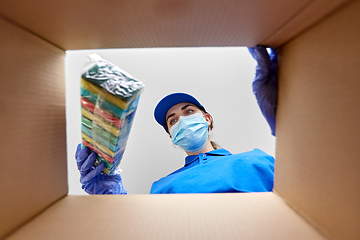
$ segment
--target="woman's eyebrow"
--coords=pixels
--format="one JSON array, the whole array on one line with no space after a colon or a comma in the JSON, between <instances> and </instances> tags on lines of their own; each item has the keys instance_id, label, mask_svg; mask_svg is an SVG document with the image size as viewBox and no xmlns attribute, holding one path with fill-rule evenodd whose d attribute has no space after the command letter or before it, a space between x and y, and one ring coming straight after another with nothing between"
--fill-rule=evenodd
<instances>
[{"instance_id":1,"label":"woman's eyebrow","mask_svg":"<svg viewBox=\"0 0 360 240\"><path fill-rule=\"evenodd\" d=\"M188 104L184 106L180 109L183 110L190 106L194 106L192 104ZM166 119L166 121L171 117L175 115L175 113L173 113L169 115Z\"/></svg>"},{"instance_id":2,"label":"woman's eyebrow","mask_svg":"<svg viewBox=\"0 0 360 240\"><path fill-rule=\"evenodd\" d=\"M173 113L169 115L166 119L166 121L171 117L175 115L175 113Z\"/></svg>"},{"instance_id":3,"label":"woman's eyebrow","mask_svg":"<svg viewBox=\"0 0 360 240\"><path fill-rule=\"evenodd\" d=\"M180 109L182 110L186 109L188 107L193 105L190 104L188 104L184 106Z\"/></svg>"}]
</instances>

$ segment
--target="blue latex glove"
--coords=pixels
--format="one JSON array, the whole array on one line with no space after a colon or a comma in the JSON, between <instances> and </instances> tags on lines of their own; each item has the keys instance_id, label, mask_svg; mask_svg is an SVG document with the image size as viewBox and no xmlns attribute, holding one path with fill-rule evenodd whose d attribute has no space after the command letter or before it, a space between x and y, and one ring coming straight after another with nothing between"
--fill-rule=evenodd
<instances>
[{"instance_id":1,"label":"blue latex glove","mask_svg":"<svg viewBox=\"0 0 360 240\"><path fill-rule=\"evenodd\" d=\"M82 184L82 188L89 194L127 194L127 192L124 188L122 184L122 180L120 174L108 175L102 173L102 169L103 170L106 164L102 163L96 167L93 166L95 162L96 158L96 153L89 154L89 148L85 147L81 149L81 144L79 144L76 151L75 158L77 162L77 165L81 175L80 180Z\"/></svg>"},{"instance_id":2,"label":"blue latex glove","mask_svg":"<svg viewBox=\"0 0 360 240\"><path fill-rule=\"evenodd\" d=\"M265 46L259 45L253 48L247 48L257 62L256 73L255 78L253 82L253 91L257 99L259 106L271 129L271 134L275 137L275 126L276 118L277 98L278 91L277 72L277 52L272 48L269 56Z\"/></svg>"}]
</instances>

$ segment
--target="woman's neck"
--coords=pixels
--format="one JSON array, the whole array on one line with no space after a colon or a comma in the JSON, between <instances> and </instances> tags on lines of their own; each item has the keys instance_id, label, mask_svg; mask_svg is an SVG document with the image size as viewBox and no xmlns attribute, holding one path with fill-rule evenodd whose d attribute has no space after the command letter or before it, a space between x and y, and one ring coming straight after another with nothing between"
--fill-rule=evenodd
<instances>
[{"instance_id":1,"label":"woman's neck","mask_svg":"<svg viewBox=\"0 0 360 240\"><path fill-rule=\"evenodd\" d=\"M197 152L187 152L185 151L188 156L191 155L198 155L200 153L205 153L215 150L212 145L209 139L209 137L205 146L201 151Z\"/></svg>"}]
</instances>

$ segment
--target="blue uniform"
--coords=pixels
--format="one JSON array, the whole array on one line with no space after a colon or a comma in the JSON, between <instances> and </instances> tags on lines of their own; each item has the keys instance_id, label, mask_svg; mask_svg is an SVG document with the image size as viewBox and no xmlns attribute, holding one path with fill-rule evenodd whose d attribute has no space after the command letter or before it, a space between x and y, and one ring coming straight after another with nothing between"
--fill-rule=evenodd
<instances>
[{"instance_id":1,"label":"blue uniform","mask_svg":"<svg viewBox=\"0 0 360 240\"><path fill-rule=\"evenodd\" d=\"M272 191L273 187L274 173L274 158L258 149L247 152L236 154L232 154L228 151L224 149L220 149L205 153L201 153L198 155L190 155L185 158L185 166L153 183L150 194L171 193L215 193L238 192L265 192Z\"/></svg>"}]
</instances>

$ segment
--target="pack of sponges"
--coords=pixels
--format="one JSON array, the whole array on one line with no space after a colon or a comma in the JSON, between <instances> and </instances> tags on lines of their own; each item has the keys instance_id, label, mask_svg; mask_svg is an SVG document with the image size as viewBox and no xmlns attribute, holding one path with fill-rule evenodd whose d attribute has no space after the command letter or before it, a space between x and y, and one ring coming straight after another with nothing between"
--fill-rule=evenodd
<instances>
[{"instance_id":1,"label":"pack of sponges","mask_svg":"<svg viewBox=\"0 0 360 240\"><path fill-rule=\"evenodd\" d=\"M97 153L97 159L95 165L98 165L104 161L106 167L102 170L106 174L113 174L117 169L120 163L124 153L138 104L140 95L144 87L143 83L135 79L130 75L118 67L103 59L98 54L91 54L88 58L88 62L84 68L81 79L81 118L82 124L81 129L82 141L82 145Z\"/></svg>"}]
</instances>

